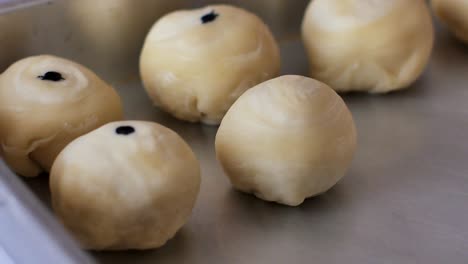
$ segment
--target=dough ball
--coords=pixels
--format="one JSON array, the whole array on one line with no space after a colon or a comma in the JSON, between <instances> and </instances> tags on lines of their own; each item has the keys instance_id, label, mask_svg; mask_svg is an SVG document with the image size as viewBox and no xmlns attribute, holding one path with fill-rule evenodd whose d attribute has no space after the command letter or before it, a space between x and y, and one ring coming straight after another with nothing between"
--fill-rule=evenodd
<instances>
[{"instance_id":1,"label":"dough ball","mask_svg":"<svg viewBox=\"0 0 468 264\"><path fill-rule=\"evenodd\" d=\"M178 0L162 1L152 0L146 1L124 0L81 0L77 1L66 1L55 4L62 4L73 30L73 37L75 41L80 43L82 49L86 50L86 59L90 61L91 65L96 65L101 68L108 69L107 65L112 64L111 70L115 74L116 67L128 74L129 62L138 66L138 56L146 34L156 19L170 11L180 7L185 0ZM99 56L99 60L96 60L96 56Z\"/></svg>"},{"instance_id":2,"label":"dough ball","mask_svg":"<svg viewBox=\"0 0 468 264\"><path fill-rule=\"evenodd\" d=\"M161 247L188 221L200 187L200 170L198 161L189 146L173 131L155 123L136 121L125 121L110 123L73 141L59 155L52 168L50 183L53 207L56 213L65 225L87 249L106 250L147 249Z\"/></svg>"},{"instance_id":3,"label":"dough ball","mask_svg":"<svg viewBox=\"0 0 468 264\"><path fill-rule=\"evenodd\" d=\"M344 175L351 162L356 146L356 132L352 116L342 99L328 86L312 79L300 76L284 76L263 83L249 90L240 97L229 110L222 121L216 137L216 152L225 172L236 189L253 194L262 199L292 206L300 205L305 199L325 192L337 183Z\"/></svg>"},{"instance_id":4,"label":"dough ball","mask_svg":"<svg viewBox=\"0 0 468 264\"><path fill-rule=\"evenodd\" d=\"M156 105L180 119L195 122L200 121L207 124L218 124L231 105L243 92L259 83L277 76L280 68L279 48L269 29L257 16L242 9L225 5L214 5L199 9L179 11L166 15L155 24L147 36L140 58L140 69L145 88Z\"/></svg>"},{"instance_id":5,"label":"dough ball","mask_svg":"<svg viewBox=\"0 0 468 264\"><path fill-rule=\"evenodd\" d=\"M432 7L436 16L445 24L449 27L449 28L455 35L459 39L464 42L468 44L468 0L432 0Z\"/></svg>"},{"instance_id":6,"label":"dough ball","mask_svg":"<svg viewBox=\"0 0 468 264\"><path fill-rule=\"evenodd\" d=\"M420 76L429 60L434 42L434 32L430 13L424 0L314 0L309 4L303 21L302 32L306 50L308 54L310 63L310 76L328 84L336 90L341 92L356 91L367 91L373 93L384 93L395 90L406 88Z\"/></svg>"},{"instance_id":7,"label":"dough ball","mask_svg":"<svg viewBox=\"0 0 468 264\"><path fill-rule=\"evenodd\" d=\"M55 158L64 147L74 139L108 122L122 119L122 108L120 99L116 91L88 69L69 60L47 55L24 58L10 66L0 77L0 131L1 151L5 160L16 173L25 176L36 176L43 171L49 171Z\"/></svg>"}]
</instances>

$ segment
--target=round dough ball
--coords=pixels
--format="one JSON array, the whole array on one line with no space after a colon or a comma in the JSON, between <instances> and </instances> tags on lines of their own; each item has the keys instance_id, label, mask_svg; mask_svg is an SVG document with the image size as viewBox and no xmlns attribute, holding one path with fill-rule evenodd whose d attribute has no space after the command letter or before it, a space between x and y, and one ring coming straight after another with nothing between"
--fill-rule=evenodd
<instances>
[{"instance_id":1,"label":"round dough ball","mask_svg":"<svg viewBox=\"0 0 468 264\"><path fill-rule=\"evenodd\" d=\"M341 92L356 91L367 91L373 93L384 93L395 90L406 88L420 76L429 60L434 42L434 31L429 10L424 0L313 0L308 7L303 22L302 30L303 38L310 62L310 76L328 84L336 90Z\"/></svg>"},{"instance_id":2,"label":"round dough ball","mask_svg":"<svg viewBox=\"0 0 468 264\"><path fill-rule=\"evenodd\" d=\"M279 48L269 29L257 16L242 9L225 5L214 5L203 8L187 11L177 11L163 17L153 26L146 39L140 58L140 69L145 88L156 105L180 119L195 122L200 121L207 124L218 124L231 105L243 92L259 83L279 75L280 63Z\"/></svg>"},{"instance_id":3,"label":"round dough ball","mask_svg":"<svg viewBox=\"0 0 468 264\"><path fill-rule=\"evenodd\" d=\"M49 171L55 158L64 147L74 139L108 122L122 119L122 108L120 99L116 91L88 69L69 60L47 55L24 58L10 66L0 77L0 130L1 152L5 160L14 171L23 176L36 176L43 171Z\"/></svg>"},{"instance_id":4,"label":"round dough ball","mask_svg":"<svg viewBox=\"0 0 468 264\"><path fill-rule=\"evenodd\" d=\"M356 132L352 116L342 99L328 86L312 79L300 76L284 76L263 83L249 90L240 97L228 111L221 124L216 137L216 152L225 172L236 189L253 194L262 199L292 206L300 205L305 199L325 192L337 183L344 175L352 160L356 145Z\"/></svg>"},{"instance_id":5,"label":"round dough ball","mask_svg":"<svg viewBox=\"0 0 468 264\"><path fill-rule=\"evenodd\" d=\"M107 69L115 75L116 69L122 71L128 74L129 63L133 65L138 65L138 57L146 34L156 19L170 11L181 7L185 0L178 0L162 1L152 0L146 1L124 0L81 0L77 1L65 1L54 3L65 7L61 8L66 12L66 16L70 21L73 31L74 42L79 42L80 48L86 50L85 58L91 65L95 65L100 68ZM110 63L113 67L107 67Z\"/></svg>"},{"instance_id":6,"label":"round dough ball","mask_svg":"<svg viewBox=\"0 0 468 264\"><path fill-rule=\"evenodd\" d=\"M464 42L468 44L468 0L432 0L432 7L436 16L445 24L447 25L457 38Z\"/></svg>"},{"instance_id":7,"label":"round dough ball","mask_svg":"<svg viewBox=\"0 0 468 264\"><path fill-rule=\"evenodd\" d=\"M162 246L187 222L199 191L200 183L200 169L198 161L189 146L173 131L155 123L136 121L123 121L110 123L73 141L59 155L52 168L50 182L53 208L66 227L72 232L84 248L100 250L148 249Z\"/></svg>"}]
</instances>

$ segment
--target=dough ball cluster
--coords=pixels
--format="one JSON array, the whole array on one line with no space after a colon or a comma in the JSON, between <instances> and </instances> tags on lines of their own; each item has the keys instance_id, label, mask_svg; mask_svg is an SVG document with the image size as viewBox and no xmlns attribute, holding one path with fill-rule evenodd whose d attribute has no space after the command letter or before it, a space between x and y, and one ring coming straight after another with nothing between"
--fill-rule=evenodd
<instances>
[{"instance_id":1,"label":"dough ball cluster","mask_svg":"<svg viewBox=\"0 0 468 264\"><path fill-rule=\"evenodd\" d=\"M278 45L269 29L259 17L243 9L226 5L213 5L198 9L175 11L159 19L148 33L140 55L140 73L145 88L155 105L179 119L208 124L220 124L215 141L216 156L234 187L263 199L291 206L300 205L307 198L326 192L344 176L352 161L357 143L356 128L351 114L343 100L329 85L338 91L367 91L379 93L405 88L421 74L428 60L433 44L433 29L424 0L313 0L308 8L303 22L303 35L311 66L311 75L327 84L307 77L292 75L278 77L280 69L280 54ZM52 206L58 217L85 249L102 250L152 249L162 246L186 224L193 210L200 188L200 164L188 144L172 130L152 122L138 121L117 121L123 118L121 101L115 90L83 65L47 54L27 58L14 63L0 77L0 153L13 170L22 176L37 176L41 171L49 172ZM126 12L125 8L135 3L125 0L96 2L87 0L82 2L70 4L71 19L79 26L89 13L92 23L83 28L84 39L94 44L102 56L98 63L125 61L143 31L132 30L147 23L147 18L120 28L113 26L114 20L124 15L135 18L140 11ZM114 56L117 50L130 52L119 57ZM121 38L112 50L105 48ZM145 9L145 17L153 14Z\"/></svg>"},{"instance_id":2,"label":"dough ball cluster","mask_svg":"<svg viewBox=\"0 0 468 264\"><path fill-rule=\"evenodd\" d=\"M155 248L164 245L187 221L192 211L200 186L200 169L197 159L189 146L173 131L155 123L139 121L123 121L110 123L73 141L59 155L52 168L50 180L53 208L58 216L85 248L98 250L143 249Z\"/></svg>"},{"instance_id":3,"label":"dough ball cluster","mask_svg":"<svg viewBox=\"0 0 468 264\"><path fill-rule=\"evenodd\" d=\"M356 146L356 132L353 119L343 100L328 86L312 79L300 76L284 76L263 83L245 92L234 104L223 119L216 137L216 154L226 173L235 188L244 192L251 193L262 199L293 206L301 204L305 198L323 193L336 184L344 175L351 162Z\"/></svg>"},{"instance_id":4,"label":"dough ball cluster","mask_svg":"<svg viewBox=\"0 0 468 264\"><path fill-rule=\"evenodd\" d=\"M176 11L161 18L153 27L147 36L141 55L140 62L141 76L146 90L156 105L180 119L195 122L200 121L207 124L218 124L234 101L244 92L257 84L277 76L280 68L279 48L269 29L257 16L242 9L225 5L214 5L192 10Z\"/></svg>"},{"instance_id":5,"label":"dough ball cluster","mask_svg":"<svg viewBox=\"0 0 468 264\"><path fill-rule=\"evenodd\" d=\"M314 0L309 4L304 19L302 29L303 38L310 63L310 76L326 83L339 92L358 91L367 91L373 93L384 93L395 90L406 88L420 76L429 60L433 45L434 33L430 12L424 0Z\"/></svg>"},{"instance_id":6,"label":"dough ball cluster","mask_svg":"<svg viewBox=\"0 0 468 264\"><path fill-rule=\"evenodd\" d=\"M74 139L106 123L122 119L122 108L120 98L114 89L85 67L71 61L53 56L43 55L23 59L10 66L0 77L0 129L1 153L4 159L14 171L23 176L36 176L43 171L49 171L55 158L64 147Z\"/></svg>"}]
</instances>

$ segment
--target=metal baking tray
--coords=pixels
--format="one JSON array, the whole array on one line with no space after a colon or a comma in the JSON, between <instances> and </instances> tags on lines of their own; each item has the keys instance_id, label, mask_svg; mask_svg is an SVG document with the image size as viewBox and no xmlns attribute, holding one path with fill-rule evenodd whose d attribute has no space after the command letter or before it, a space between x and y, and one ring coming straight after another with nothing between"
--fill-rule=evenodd
<instances>
[{"instance_id":1,"label":"metal baking tray","mask_svg":"<svg viewBox=\"0 0 468 264\"><path fill-rule=\"evenodd\" d=\"M139 263L346 263L352 264L433 263L467 264L468 258L468 48L452 38L445 28L437 24L437 40L431 61L424 74L410 89L385 95L349 94L343 96L354 116L359 133L359 147L352 166L344 179L330 191L295 208L265 202L233 190L215 158L214 141L217 128L178 121L152 106L142 87L138 74L138 56L145 34L156 19L171 10L205 5L215 1L163 0L99 0L94 8L76 13L71 6L93 0L54 1L0 16L0 72L16 60L29 55L44 53L54 54L75 60L91 68L116 87L123 98L127 119L154 120L178 132L193 148L202 165L202 186L193 215L186 226L163 248L147 251L99 252L82 252L49 213L48 176L19 180L0 163L0 253L19 263ZM307 74L307 63L299 32L301 19L308 0L233 0L223 2L242 6L258 14L269 24L281 45L283 74ZM96 23L97 16L109 16L111 23ZM9 218L24 227L16 229L7 224ZM112 2L112 8L104 12L101 7ZM100 27L107 29L97 34L91 30ZM29 190L42 202L38 203Z\"/></svg>"}]
</instances>

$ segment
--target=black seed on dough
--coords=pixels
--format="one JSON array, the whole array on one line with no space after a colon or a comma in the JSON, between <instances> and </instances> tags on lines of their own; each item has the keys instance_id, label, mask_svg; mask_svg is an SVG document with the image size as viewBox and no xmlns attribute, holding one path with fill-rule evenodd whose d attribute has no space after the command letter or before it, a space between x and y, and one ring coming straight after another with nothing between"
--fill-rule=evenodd
<instances>
[{"instance_id":1,"label":"black seed on dough","mask_svg":"<svg viewBox=\"0 0 468 264\"><path fill-rule=\"evenodd\" d=\"M58 82L59 81L65 80L60 73L52 71L48 72L47 72L42 76L38 76L38 78L42 80Z\"/></svg>"},{"instance_id":2,"label":"black seed on dough","mask_svg":"<svg viewBox=\"0 0 468 264\"><path fill-rule=\"evenodd\" d=\"M201 17L202 24L204 24L212 22L217 19L217 17L220 15L216 13L215 12L214 10L209 13Z\"/></svg>"},{"instance_id":3,"label":"black seed on dough","mask_svg":"<svg viewBox=\"0 0 468 264\"><path fill-rule=\"evenodd\" d=\"M116 128L115 132L117 133L115 134L123 135L127 135L131 134L135 132L135 129L131 126L121 126L117 128Z\"/></svg>"}]
</instances>

